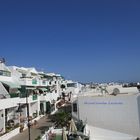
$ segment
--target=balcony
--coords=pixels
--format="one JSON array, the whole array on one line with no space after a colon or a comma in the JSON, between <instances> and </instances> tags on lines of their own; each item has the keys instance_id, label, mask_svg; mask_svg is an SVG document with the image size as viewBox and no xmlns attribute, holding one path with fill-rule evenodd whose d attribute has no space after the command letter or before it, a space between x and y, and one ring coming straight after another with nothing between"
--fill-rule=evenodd
<instances>
[{"instance_id":1,"label":"balcony","mask_svg":"<svg viewBox=\"0 0 140 140\"><path fill-rule=\"evenodd\" d=\"M45 80L39 80L39 86L47 86L47 81Z\"/></svg>"},{"instance_id":2,"label":"balcony","mask_svg":"<svg viewBox=\"0 0 140 140\"><path fill-rule=\"evenodd\" d=\"M18 98L14 97L16 98L12 98L2 99L0 101L0 110L7 108L11 108L12 107L17 106L18 102L19 104L20 98L16 97Z\"/></svg>"},{"instance_id":3,"label":"balcony","mask_svg":"<svg viewBox=\"0 0 140 140\"><path fill-rule=\"evenodd\" d=\"M39 86L39 80L38 79L28 78L22 78L20 79L21 85L32 86Z\"/></svg>"},{"instance_id":4,"label":"balcony","mask_svg":"<svg viewBox=\"0 0 140 140\"><path fill-rule=\"evenodd\" d=\"M28 103L31 103L39 101L38 100L38 95L37 94L35 95L30 95L27 97ZM26 104L26 97L22 97L21 99L20 97L20 103Z\"/></svg>"},{"instance_id":5,"label":"balcony","mask_svg":"<svg viewBox=\"0 0 140 140\"><path fill-rule=\"evenodd\" d=\"M53 100L57 100L57 99L59 96L59 94L55 93L46 93L48 94L44 95L43 94L39 96L39 100L42 101L50 101L51 102Z\"/></svg>"},{"instance_id":6,"label":"balcony","mask_svg":"<svg viewBox=\"0 0 140 140\"><path fill-rule=\"evenodd\" d=\"M10 96L12 98L20 97L20 94L18 93L11 93Z\"/></svg>"}]
</instances>

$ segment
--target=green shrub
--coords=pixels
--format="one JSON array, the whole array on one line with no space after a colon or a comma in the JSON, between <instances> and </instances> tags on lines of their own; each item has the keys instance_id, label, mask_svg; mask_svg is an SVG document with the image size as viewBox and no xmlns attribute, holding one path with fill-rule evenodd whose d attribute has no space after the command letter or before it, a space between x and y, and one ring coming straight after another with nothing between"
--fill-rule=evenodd
<instances>
[{"instance_id":1,"label":"green shrub","mask_svg":"<svg viewBox=\"0 0 140 140\"><path fill-rule=\"evenodd\" d=\"M34 140L41 140L41 136L39 136Z\"/></svg>"}]
</instances>

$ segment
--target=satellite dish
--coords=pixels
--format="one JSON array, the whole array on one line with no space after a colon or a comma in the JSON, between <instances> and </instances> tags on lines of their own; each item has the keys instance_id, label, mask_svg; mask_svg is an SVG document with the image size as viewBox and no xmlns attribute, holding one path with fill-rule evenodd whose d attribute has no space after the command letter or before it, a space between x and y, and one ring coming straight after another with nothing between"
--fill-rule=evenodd
<instances>
[{"instance_id":1,"label":"satellite dish","mask_svg":"<svg viewBox=\"0 0 140 140\"><path fill-rule=\"evenodd\" d=\"M120 91L118 88L114 88L113 93L111 94L116 95L120 93Z\"/></svg>"}]
</instances>

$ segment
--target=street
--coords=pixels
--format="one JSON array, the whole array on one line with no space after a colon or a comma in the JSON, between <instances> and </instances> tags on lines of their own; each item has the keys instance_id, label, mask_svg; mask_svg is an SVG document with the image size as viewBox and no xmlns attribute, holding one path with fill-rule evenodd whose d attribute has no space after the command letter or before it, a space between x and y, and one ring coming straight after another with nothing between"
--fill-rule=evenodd
<instances>
[{"instance_id":1,"label":"street","mask_svg":"<svg viewBox=\"0 0 140 140\"><path fill-rule=\"evenodd\" d=\"M49 121L49 120L46 116L42 118L38 121L38 125L36 127L32 127L31 130L31 140L35 140L36 138L42 134L42 131L43 133L46 129L47 131L49 127L53 125L53 123ZM26 130L21 133L20 133L12 138L8 140L28 140L29 139L28 136L28 129L26 129Z\"/></svg>"}]
</instances>

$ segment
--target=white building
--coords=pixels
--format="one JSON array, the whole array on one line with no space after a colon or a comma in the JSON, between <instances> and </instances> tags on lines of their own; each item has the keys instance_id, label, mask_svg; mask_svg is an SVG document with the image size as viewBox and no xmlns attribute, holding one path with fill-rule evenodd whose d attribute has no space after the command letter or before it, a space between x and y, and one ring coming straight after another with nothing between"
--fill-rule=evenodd
<instances>
[{"instance_id":1,"label":"white building","mask_svg":"<svg viewBox=\"0 0 140 140\"><path fill-rule=\"evenodd\" d=\"M83 85L81 83L70 80L66 80L65 83L66 88L65 92L68 93L70 93L70 91L73 95L76 94L80 93L82 90Z\"/></svg>"},{"instance_id":2,"label":"white building","mask_svg":"<svg viewBox=\"0 0 140 140\"><path fill-rule=\"evenodd\" d=\"M91 126L99 128L118 132L126 134L137 137L140 137L140 93L134 88L118 88L118 90L117 91L115 86L115 94L111 95L107 93L107 94L104 95L100 93L91 93L86 95L86 94L81 95L81 94L74 99L73 100L73 109L72 116L76 118L82 120ZM123 91L122 93L120 92Z\"/></svg>"},{"instance_id":3,"label":"white building","mask_svg":"<svg viewBox=\"0 0 140 140\"><path fill-rule=\"evenodd\" d=\"M0 62L0 134L7 132L7 130L11 121L15 124L12 125L19 125L19 123L23 123L26 122L27 118L27 103L28 101L29 109L29 116L33 118L36 118L40 116L50 112L53 111L51 107L55 102L59 96L61 91L61 82L63 79L61 75L55 74L47 74L43 72L39 72L34 68L26 68L22 67L12 66L7 67L3 62Z\"/></svg>"}]
</instances>

